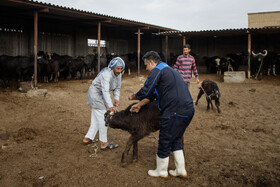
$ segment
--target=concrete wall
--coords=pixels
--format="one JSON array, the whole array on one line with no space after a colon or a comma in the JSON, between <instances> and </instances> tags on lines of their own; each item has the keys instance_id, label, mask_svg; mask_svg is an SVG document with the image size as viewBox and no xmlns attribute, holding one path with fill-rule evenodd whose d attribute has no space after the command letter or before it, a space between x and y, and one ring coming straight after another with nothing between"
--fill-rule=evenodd
<instances>
[{"instance_id":1,"label":"concrete wall","mask_svg":"<svg viewBox=\"0 0 280 187\"><path fill-rule=\"evenodd\" d=\"M275 26L280 26L280 11L276 11L278 12L270 12L252 13L248 13L248 27L251 28L259 28Z\"/></svg>"}]
</instances>

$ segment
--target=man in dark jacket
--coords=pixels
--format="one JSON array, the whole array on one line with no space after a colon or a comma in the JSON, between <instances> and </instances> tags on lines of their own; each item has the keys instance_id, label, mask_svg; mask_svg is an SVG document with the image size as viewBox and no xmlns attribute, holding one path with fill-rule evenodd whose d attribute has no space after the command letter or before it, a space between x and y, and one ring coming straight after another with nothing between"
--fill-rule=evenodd
<instances>
[{"instance_id":1,"label":"man in dark jacket","mask_svg":"<svg viewBox=\"0 0 280 187\"><path fill-rule=\"evenodd\" d=\"M131 94L129 97L130 100L139 100L141 101L131 107L131 112L139 112L140 108L153 100L156 94L158 107L162 114L160 124L160 128L158 150L156 158L157 168L154 170L149 170L148 173L150 176L161 177L167 177L168 173L167 171L169 160L169 156L171 151L173 152L175 161L176 169L168 171L171 175L176 176L186 177L187 173L185 169L185 163L182 144L180 140L193 117L194 113L193 101L189 92L188 88L180 74L165 63L160 61L160 57L157 52L151 51L145 54L143 58L146 68L150 73L143 87L135 94Z\"/></svg>"}]
</instances>

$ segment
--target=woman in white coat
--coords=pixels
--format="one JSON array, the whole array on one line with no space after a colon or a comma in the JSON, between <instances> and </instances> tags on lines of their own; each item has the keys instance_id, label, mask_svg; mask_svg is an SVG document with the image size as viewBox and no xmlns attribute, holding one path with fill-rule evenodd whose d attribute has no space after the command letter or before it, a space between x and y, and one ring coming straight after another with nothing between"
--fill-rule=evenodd
<instances>
[{"instance_id":1,"label":"woman in white coat","mask_svg":"<svg viewBox=\"0 0 280 187\"><path fill-rule=\"evenodd\" d=\"M83 144L86 145L92 143L98 142L98 139L95 139L98 130L99 132L99 138L101 142L101 149L104 150L113 149L119 146L116 144L112 144L108 143L107 136L107 128L105 125L104 115L108 107L111 112L116 112L116 108L119 104L120 91L122 74L121 73L125 68L125 63L120 57L116 57L110 61L109 65L101 70L101 71L93 81L88 91L87 102L88 105L91 106L91 120L90 127L88 131L83 140ZM114 92L113 93L114 98L114 102L113 104L110 95L110 91Z\"/></svg>"}]
</instances>

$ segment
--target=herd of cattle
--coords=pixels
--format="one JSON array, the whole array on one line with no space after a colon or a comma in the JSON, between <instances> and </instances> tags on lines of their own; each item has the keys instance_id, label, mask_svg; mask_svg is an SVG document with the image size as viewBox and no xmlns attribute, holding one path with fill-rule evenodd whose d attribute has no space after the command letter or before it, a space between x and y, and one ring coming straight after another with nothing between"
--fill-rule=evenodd
<instances>
[{"instance_id":1,"label":"herd of cattle","mask_svg":"<svg viewBox=\"0 0 280 187\"><path fill-rule=\"evenodd\" d=\"M202 59L198 56L194 54L191 54L195 57L196 61L200 61L204 63L206 67L206 72L210 74L216 73L216 74L220 75L224 73L226 71L238 71L241 66L248 66L248 55L245 53L231 53L222 57L216 56L209 57L207 56L202 57ZM278 53L271 51L264 50L264 51L258 53L256 54L253 50L250 56L250 66L251 74L255 79L259 79L259 74L271 75L271 74L275 76L280 73L280 53ZM176 57L174 54L172 59L171 57L172 64L176 62Z\"/></svg>"},{"instance_id":2,"label":"herd of cattle","mask_svg":"<svg viewBox=\"0 0 280 187\"><path fill-rule=\"evenodd\" d=\"M97 70L97 55L80 56L76 58L66 55L59 55L55 53L50 53L39 51L37 57L37 73L39 82L43 82L73 79L74 78L79 79L93 75ZM32 77L34 69L34 57L20 56L15 56L0 55L0 77L5 87L13 80L18 81L29 81ZM247 55L244 53L235 54L231 53L223 57L216 56L210 57L204 57L201 59L194 54L196 61L203 61L207 69L207 73L213 73L222 74L226 71L238 71L240 66L247 65L248 59ZM275 75L280 73L280 54L273 52L264 50L263 52L257 53L252 52L250 57L251 65L251 74L257 78L259 74L263 73L268 75L272 74ZM128 72L137 70L137 53L131 53L120 56L125 61L127 73ZM108 62L115 56L112 55L104 55L100 57L100 69L107 66ZM176 62L177 56L170 54L170 60L169 65L173 66ZM161 54L163 60L166 58ZM142 62L140 67L143 67Z\"/></svg>"},{"instance_id":3,"label":"herd of cattle","mask_svg":"<svg viewBox=\"0 0 280 187\"><path fill-rule=\"evenodd\" d=\"M255 77L256 80L260 74L272 75L276 76L277 72L279 75L280 71L280 54L279 54L275 52L264 50L263 52L256 53L255 54L253 50L252 53L250 57L251 71L251 75ZM204 62L207 68L207 73L212 73L223 74L223 72L228 71L238 71L240 66L249 64L248 63L248 57L249 56L244 53L240 53L236 54L230 53L224 57L220 57L216 56L212 57L203 57Z\"/></svg>"},{"instance_id":4,"label":"herd of cattle","mask_svg":"<svg viewBox=\"0 0 280 187\"><path fill-rule=\"evenodd\" d=\"M80 79L85 77L89 77L94 74L97 70L98 61L97 59L97 55L88 55L84 57L80 56L76 58L66 55L59 55L55 53L50 53L39 51L37 57L37 73L39 82L45 82L52 81L56 82L60 79L61 80ZM0 77L5 87L12 81L27 81L31 80L34 70L34 57L32 56L29 57L25 56L15 56L0 55ZM137 56L136 54L127 54L125 55L121 55L126 64L126 68L129 69L136 70ZM107 66L108 62L115 57L112 55L105 55L100 57L100 69Z\"/></svg>"}]
</instances>

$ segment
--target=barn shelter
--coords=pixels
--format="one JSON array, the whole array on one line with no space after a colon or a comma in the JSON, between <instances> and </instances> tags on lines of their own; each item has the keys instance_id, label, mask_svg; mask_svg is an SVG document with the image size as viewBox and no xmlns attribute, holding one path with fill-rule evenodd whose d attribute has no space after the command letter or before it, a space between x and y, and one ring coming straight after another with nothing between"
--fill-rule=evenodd
<instances>
[{"instance_id":1,"label":"barn shelter","mask_svg":"<svg viewBox=\"0 0 280 187\"><path fill-rule=\"evenodd\" d=\"M100 69L100 56L103 54L109 54L120 55L128 53L137 53L138 57L138 73L140 73L140 54L150 50L162 51L162 47L161 36L155 33L177 30L144 23L91 12L39 2L31 0L0 0L0 55L20 56L29 56L34 55L35 86L37 83L37 70L36 66L37 62L37 52L40 51L54 52L60 55L68 55L74 57L81 56L85 56L89 54L98 54L98 72Z\"/></svg>"},{"instance_id":2,"label":"barn shelter","mask_svg":"<svg viewBox=\"0 0 280 187\"><path fill-rule=\"evenodd\" d=\"M162 43L165 47L164 54L170 54L166 56L166 61L172 61L173 54L175 57L182 53L182 48L185 43L190 43L192 47L192 52L195 53L198 68L200 72L205 72L205 66L203 63L202 57L206 56L209 57L214 56L218 56L222 57L230 53L243 53L250 56L252 50L256 52L261 52L264 50L280 53L280 26L273 26L275 27L252 28L229 29L213 30L191 31L165 31L158 34L165 37L165 42ZM250 58L247 58L247 62L244 66L247 70L248 79L250 76Z\"/></svg>"}]
</instances>

